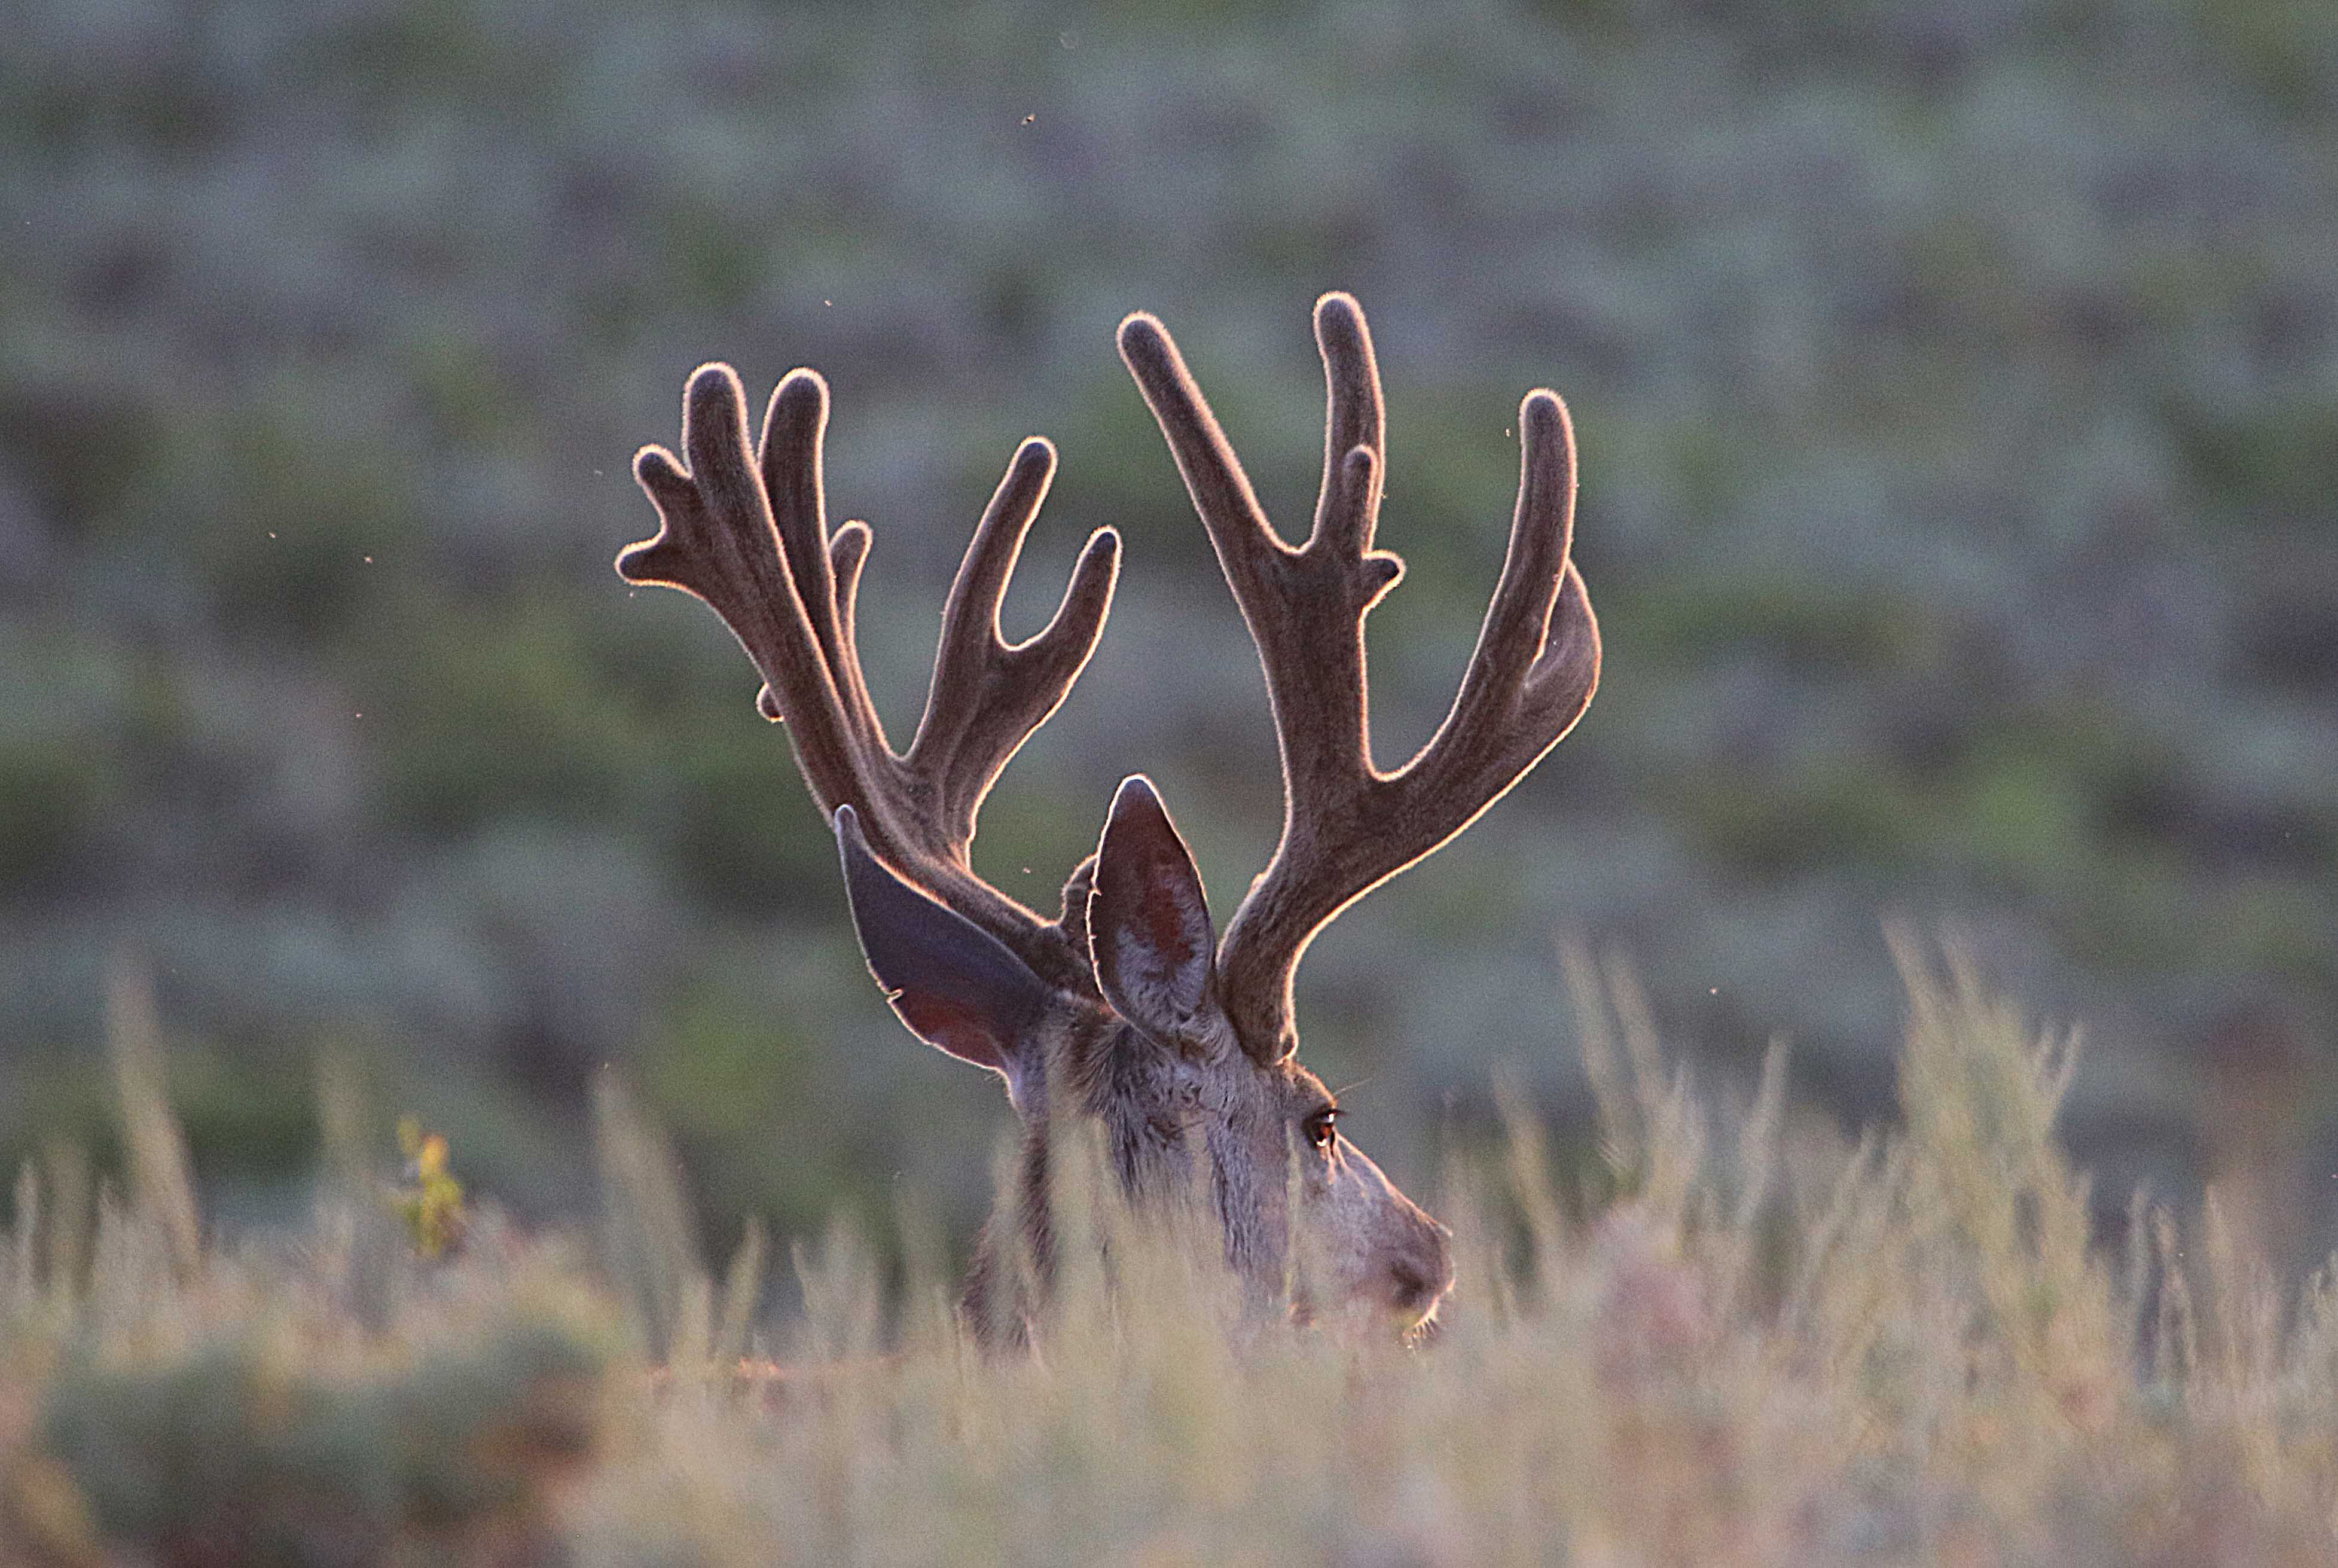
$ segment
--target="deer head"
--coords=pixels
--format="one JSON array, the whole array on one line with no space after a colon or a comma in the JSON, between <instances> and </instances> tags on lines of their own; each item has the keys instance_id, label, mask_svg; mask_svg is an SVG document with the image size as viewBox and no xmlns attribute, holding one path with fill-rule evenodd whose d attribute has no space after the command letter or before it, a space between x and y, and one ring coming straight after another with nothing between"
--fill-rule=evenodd
<instances>
[{"instance_id":1,"label":"deer head","mask_svg":"<svg viewBox=\"0 0 2338 1568\"><path fill-rule=\"evenodd\" d=\"M980 804L1007 761L1061 703L1099 637L1115 581L1119 537L1108 528L1091 536L1054 619L1028 642L1004 642L997 607L1055 468L1054 449L1036 438L1019 448L976 530L948 597L924 716L907 752L893 751L868 695L854 639L854 598L872 535L858 520L828 529L820 485L828 390L816 371L793 370L773 392L759 451L751 456L742 391L728 366L702 366L685 390L682 460L653 445L634 464L663 526L616 562L627 581L682 587L716 609L763 676L759 710L787 724L802 777L835 827L852 914L870 971L904 1024L925 1041L1001 1076L1025 1130L1015 1213L993 1217L967 1287L966 1312L978 1331L1018 1335L1028 1303L1016 1299L1006 1248L1026 1245L1043 1281L1053 1265L1046 1151L1056 1115L1094 1119L1123 1188L1134 1200L1194 1180L1211 1193L1232 1269L1264 1292L1281 1287L1294 1231L1314 1266L1300 1286L1309 1306L1386 1316L1407 1331L1428 1320L1452 1280L1446 1234L1338 1130L1336 1100L1297 1060L1292 976L1309 942L1344 906L1457 834L1556 745L1587 705L1598 676L1598 631L1568 554L1574 488L1573 441L1558 398L1537 390L1521 405L1523 472L1507 562L1454 708L1420 754L1392 774L1372 763L1365 695L1362 619L1402 572L1398 557L1372 547L1384 458L1380 387L1361 310L1346 294L1326 295L1315 313L1329 390L1325 471L1312 534L1295 550L1276 536L1165 329L1144 313L1122 323L1120 349L1166 437L1261 654L1275 719L1286 794L1282 842L1219 940L1191 856L1150 781L1133 774L1115 794L1097 850L1070 873L1056 916L1042 917L978 878L968 858Z\"/></svg>"}]
</instances>

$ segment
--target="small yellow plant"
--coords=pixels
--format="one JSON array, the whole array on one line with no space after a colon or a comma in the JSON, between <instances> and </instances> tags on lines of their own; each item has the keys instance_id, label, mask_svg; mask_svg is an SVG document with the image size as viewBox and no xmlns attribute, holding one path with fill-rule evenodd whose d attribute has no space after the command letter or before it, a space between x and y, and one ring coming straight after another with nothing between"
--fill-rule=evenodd
<instances>
[{"instance_id":1,"label":"small yellow plant","mask_svg":"<svg viewBox=\"0 0 2338 1568\"><path fill-rule=\"evenodd\" d=\"M408 1185L395 1190L395 1206L406 1224L418 1255L426 1259L437 1259L458 1247L468 1227L462 1185L448 1169L448 1145L443 1134L423 1132L415 1118L401 1119L398 1134L401 1148L409 1159Z\"/></svg>"}]
</instances>

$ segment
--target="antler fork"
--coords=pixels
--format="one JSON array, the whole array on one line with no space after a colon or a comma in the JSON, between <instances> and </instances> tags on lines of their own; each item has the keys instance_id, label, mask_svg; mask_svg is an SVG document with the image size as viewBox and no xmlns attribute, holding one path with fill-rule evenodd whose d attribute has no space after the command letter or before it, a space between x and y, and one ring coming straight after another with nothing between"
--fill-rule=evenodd
<instances>
[{"instance_id":1,"label":"antler fork","mask_svg":"<svg viewBox=\"0 0 2338 1568\"><path fill-rule=\"evenodd\" d=\"M615 566L629 582L681 587L713 607L753 660L766 683L756 701L767 718L787 721L799 767L825 814L850 804L872 848L917 885L997 938L1050 984L1094 994L1085 944L975 875L968 854L981 803L1007 762L1062 701L1094 650L1110 606L1118 565L1118 534L1106 527L1090 536L1053 619L1033 638L1009 646L999 633L998 606L1056 468L1053 446L1036 437L1019 447L974 534L947 600L926 710L908 752L893 751L869 695L855 642L856 593L873 536L867 523L850 520L830 534L825 519L821 462L830 398L824 379L808 368L792 370L771 394L760 453L751 461L743 390L729 365L710 363L694 372L685 390L683 442L688 467L654 444L637 453L634 474L662 516L659 534L622 552Z\"/></svg>"},{"instance_id":2,"label":"antler fork","mask_svg":"<svg viewBox=\"0 0 2338 1568\"><path fill-rule=\"evenodd\" d=\"M1296 1048L1292 978L1312 937L1352 901L1456 835L1529 771L1574 725L1595 693L1600 663L1599 632L1582 581L1569 557L1576 478L1572 432L1562 400L1547 389L1529 391L1520 404L1521 478L1505 565L1452 709L1422 751L1392 774L1371 759L1362 620L1403 572L1400 557L1372 547L1386 461L1380 384L1364 314L1351 295L1333 291L1318 300L1313 321L1327 378L1326 459L1312 532L1294 549L1275 532L1166 329L1149 313L1132 314L1120 327L1120 350L1164 432L1260 653L1274 716L1286 797L1283 830L1273 856L1229 924L1216 956L1222 1001L1247 1050L1270 1060Z\"/></svg>"}]
</instances>

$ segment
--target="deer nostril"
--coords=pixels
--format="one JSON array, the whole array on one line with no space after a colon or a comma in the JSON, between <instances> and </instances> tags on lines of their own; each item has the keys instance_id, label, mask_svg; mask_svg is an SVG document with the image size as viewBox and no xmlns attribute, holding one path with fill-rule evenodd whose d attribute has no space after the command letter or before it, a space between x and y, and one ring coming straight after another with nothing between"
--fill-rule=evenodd
<instances>
[{"instance_id":1,"label":"deer nostril","mask_svg":"<svg viewBox=\"0 0 2338 1568\"><path fill-rule=\"evenodd\" d=\"M1406 1249L1406 1254L1390 1261L1390 1277L1395 1306L1406 1314L1428 1311L1453 1285L1453 1266L1447 1238L1450 1234L1431 1220L1415 1239L1417 1245Z\"/></svg>"}]
</instances>

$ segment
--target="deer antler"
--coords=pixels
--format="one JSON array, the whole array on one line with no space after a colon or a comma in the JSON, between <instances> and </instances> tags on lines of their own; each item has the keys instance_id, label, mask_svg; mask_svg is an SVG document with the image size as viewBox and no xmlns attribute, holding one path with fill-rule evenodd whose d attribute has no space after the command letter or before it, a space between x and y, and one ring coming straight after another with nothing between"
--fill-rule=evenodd
<instances>
[{"instance_id":1,"label":"deer antler","mask_svg":"<svg viewBox=\"0 0 2338 1568\"><path fill-rule=\"evenodd\" d=\"M1569 557L1576 475L1572 433L1562 400L1547 389L1528 391L1520 406L1522 474L1505 565L1452 709L1420 754L1392 774L1371 760L1362 619L1401 575L1401 560L1372 547L1384 474L1381 389L1364 314L1351 295L1334 291L1318 300L1313 321L1328 380L1324 472L1313 528L1302 547L1290 547L1268 522L1234 454L1164 325L1144 312L1121 324L1120 350L1163 430L1258 648L1270 692L1284 780L1285 823L1273 856L1229 924L1216 954L1221 999L1246 1050L1269 1061L1295 1049L1292 977L1313 935L1359 896L1449 841L1527 774L1575 725L1596 688L1601 642L1584 585Z\"/></svg>"},{"instance_id":2,"label":"deer antler","mask_svg":"<svg viewBox=\"0 0 2338 1568\"><path fill-rule=\"evenodd\" d=\"M685 390L683 440L688 468L658 445L641 449L634 472L662 517L660 532L620 553L616 570L630 582L675 587L707 602L729 626L765 679L757 705L768 719L786 718L799 767L825 814L851 804L872 848L913 883L997 938L1049 983L1094 994L1085 944L976 876L968 858L981 802L1008 759L1062 702L1099 638L1116 580L1119 539L1113 528L1098 528L1083 549L1057 612L1040 633L1020 645L1005 643L997 620L1001 599L1056 468L1053 446L1035 437L1019 447L975 532L947 601L926 711L907 754L892 750L868 693L855 643L855 596L873 535L866 523L850 520L831 535L825 520L821 464L829 398L826 381L812 370L791 370L771 395L759 457L751 462L743 390L729 365L707 364L693 373Z\"/></svg>"}]
</instances>

